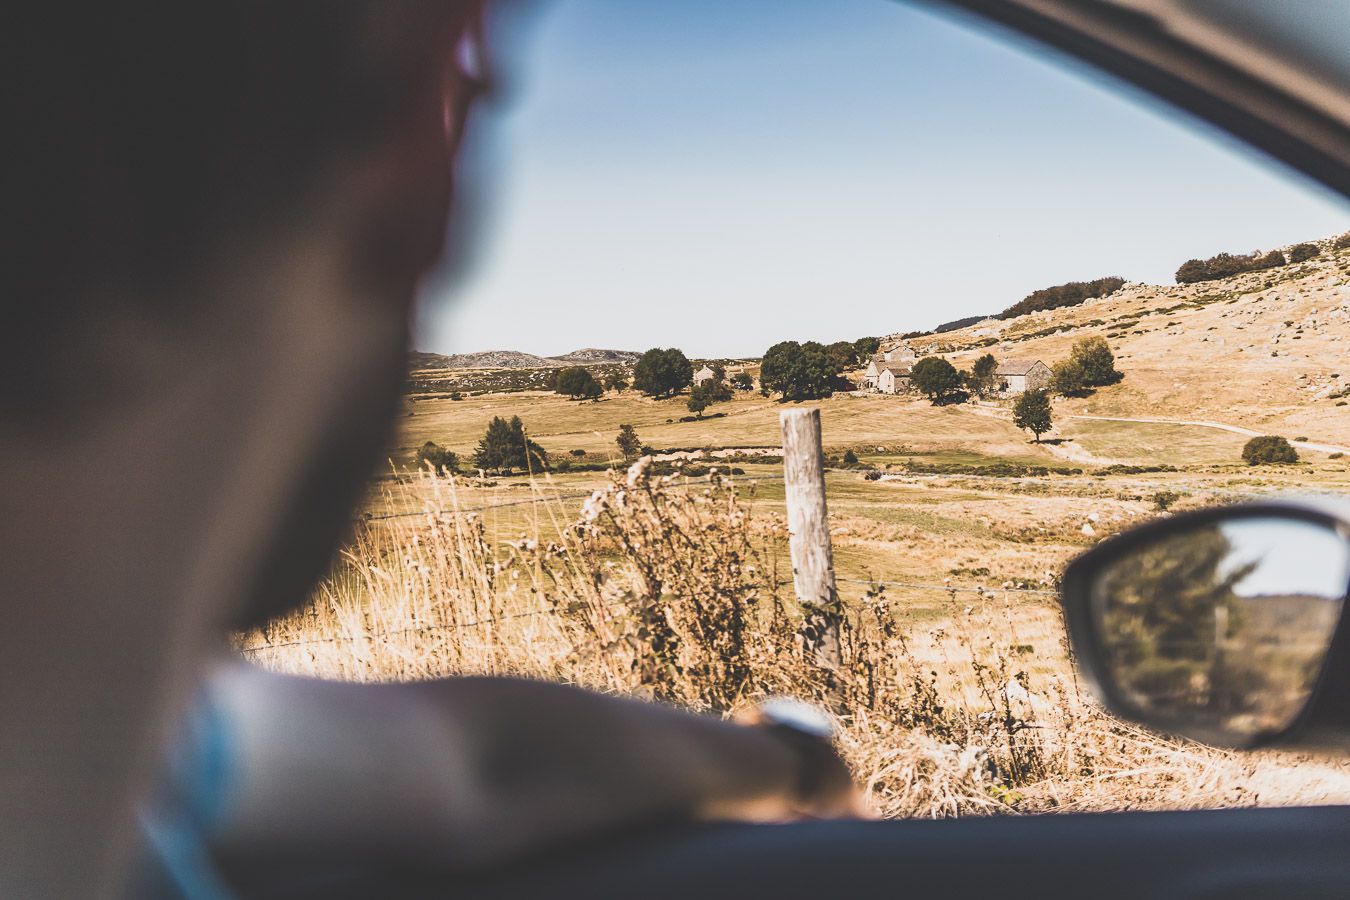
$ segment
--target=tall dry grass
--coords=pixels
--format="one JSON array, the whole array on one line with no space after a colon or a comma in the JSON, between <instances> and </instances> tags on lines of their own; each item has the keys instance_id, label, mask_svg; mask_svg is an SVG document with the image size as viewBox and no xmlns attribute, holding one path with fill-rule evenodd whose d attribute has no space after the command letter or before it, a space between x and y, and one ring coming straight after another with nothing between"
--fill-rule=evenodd
<instances>
[{"instance_id":1,"label":"tall dry grass","mask_svg":"<svg viewBox=\"0 0 1350 900\"><path fill-rule=\"evenodd\" d=\"M336 569L303 612L238 640L245 656L276 670L363 681L424 679L464 673L505 674L550 679L726 715L769 695L788 694L828 705L839 716L841 749L882 815L931 817L1006 812L1350 802L1350 774L1334 763L1278 754L1238 755L1162 738L1105 715L1078 689L1054 606L991 592L950 597L942 621L917 626L904 615L907 598L878 586L844 599L843 672L823 672L801 638L802 615L792 596L782 520L755 512L753 484L713 472L706 481L652 473L644 460L593 494L577 511L552 498L547 485L539 484L531 524L517 540L497 541L478 510L465 509L456 479L420 475L425 507L420 515L362 523Z\"/></svg>"}]
</instances>

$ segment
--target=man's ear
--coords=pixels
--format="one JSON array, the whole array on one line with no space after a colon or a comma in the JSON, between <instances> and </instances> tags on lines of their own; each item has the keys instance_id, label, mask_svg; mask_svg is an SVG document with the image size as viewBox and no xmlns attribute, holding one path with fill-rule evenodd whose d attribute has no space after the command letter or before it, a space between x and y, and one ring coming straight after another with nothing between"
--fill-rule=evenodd
<instances>
[{"instance_id":1,"label":"man's ear","mask_svg":"<svg viewBox=\"0 0 1350 900\"><path fill-rule=\"evenodd\" d=\"M462 22L438 43L445 49L416 71L421 83L408 85L408 99L360 164L363 182L358 193L358 224L350 257L362 270L354 274L381 294L390 292L410 298L419 279L445 251L457 155L468 114L479 87L460 70L454 49L462 33Z\"/></svg>"}]
</instances>

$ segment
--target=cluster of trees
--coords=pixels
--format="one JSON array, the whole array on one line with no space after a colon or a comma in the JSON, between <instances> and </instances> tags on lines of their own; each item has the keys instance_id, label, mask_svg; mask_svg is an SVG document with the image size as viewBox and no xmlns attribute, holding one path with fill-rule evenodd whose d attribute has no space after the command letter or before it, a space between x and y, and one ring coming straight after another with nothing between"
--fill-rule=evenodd
<instances>
[{"instance_id":1,"label":"cluster of trees","mask_svg":"<svg viewBox=\"0 0 1350 900\"><path fill-rule=\"evenodd\" d=\"M826 346L814 341L799 343L795 341L782 341L769 348L762 359L760 379L764 392L778 392L786 402L825 398L832 395L843 367Z\"/></svg>"},{"instance_id":2,"label":"cluster of trees","mask_svg":"<svg viewBox=\"0 0 1350 900\"><path fill-rule=\"evenodd\" d=\"M682 350L674 348L652 348L644 353L635 365L633 372L633 387L646 395L654 397L672 397L692 384L693 376L693 366Z\"/></svg>"},{"instance_id":3,"label":"cluster of trees","mask_svg":"<svg viewBox=\"0 0 1350 900\"><path fill-rule=\"evenodd\" d=\"M1083 338L1076 342L1068 358L1054 364L1052 386L1056 392L1065 396L1084 396L1096 388L1117 383L1123 376L1115 367L1114 355L1105 339L1097 336Z\"/></svg>"},{"instance_id":4,"label":"cluster of trees","mask_svg":"<svg viewBox=\"0 0 1350 900\"><path fill-rule=\"evenodd\" d=\"M725 367L719 363L712 363L708 365L712 372L712 377L693 387L686 407L697 416L701 418L704 411L713 403L731 401L733 394L732 386L727 382Z\"/></svg>"},{"instance_id":5,"label":"cluster of trees","mask_svg":"<svg viewBox=\"0 0 1350 900\"><path fill-rule=\"evenodd\" d=\"M827 398L837 390L850 390L855 386L842 376L842 371L862 365L879 351L881 343L880 337L868 336L852 341L839 341L826 345L813 341L782 341L770 347L762 357L760 379L761 389L766 396L773 391L781 394L784 401L796 401ZM732 385L737 389L753 389L753 380L747 375L738 375Z\"/></svg>"},{"instance_id":6,"label":"cluster of trees","mask_svg":"<svg viewBox=\"0 0 1350 900\"><path fill-rule=\"evenodd\" d=\"M1321 255L1321 249L1317 244L1305 242L1291 246L1287 258L1283 252L1276 250L1265 252L1258 251L1245 255L1222 253L1206 259L1191 259L1182 264L1174 275L1178 284L1185 284L1220 279L1248 272L1265 270L1307 261ZM1334 249L1343 249L1350 246L1350 235L1345 235L1332 244Z\"/></svg>"},{"instance_id":7,"label":"cluster of trees","mask_svg":"<svg viewBox=\"0 0 1350 900\"><path fill-rule=\"evenodd\" d=\"M1175 279L1180 284L1185 284L1220 279L1247 272L1276 268L1285 265L1287 261L1283 253L1279 251L1271 251L1264 253L1257 251L1247 255L1235 255L1227 253L1221 253L1206 259L1190 259L1183 263L1176 272Z\"/></svg>"},{"instance_id":8,"label":"cluster of trees","mask_svg":"<svg viewBox=\"0 0 1350 900\"><path fill-rule=\"evenodd\" d=\"M993 355L986 353L977 359L969 371L959 370L944 358L934 356L922 358L916 362L911 371L911 385L937 405L963 401L971 394L981 397L991 396L1001 387L996 373L999 364Z\"/></svg>"},{"instance_id":9,"label":"cluster of trees","mask_svg":"<svg viewBox=\"0 0 1350 900\"><path fill-rule=\"evenodd\" d=\"M604 390L601 384L586 367L577 366L562 369L557 373L555 381L555 392L579 400L583 399L598 400L603 394Z\"/></svg>"},{"instance_id":10,"label":"cluster of trees","mask_svg":"<svg viewBox=\"0 0 1350 900\"><path fill-rule=\"evenodd\" d=\"M1079 305L1090 299L1105 296L1119 289L1124 283L1124 279L1117 276L1111 276L1085 282L1071 282L1037 290L1028 295L1020 301L1001 312L996 318L1007 319L1029 313Z\"/></svg>"}]
</instances>

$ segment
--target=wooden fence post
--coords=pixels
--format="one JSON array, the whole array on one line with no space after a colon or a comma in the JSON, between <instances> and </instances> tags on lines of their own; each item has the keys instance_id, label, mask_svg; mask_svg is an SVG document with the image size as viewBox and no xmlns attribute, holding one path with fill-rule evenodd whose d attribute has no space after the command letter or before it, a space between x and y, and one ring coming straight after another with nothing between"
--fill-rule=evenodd
<instances>
[{"instance_id":1,"label":"wooden fence post","mask_svg":"<svg viewBox=\"0 0 1350 900\"><path fill-rule=\"evenodd\" d=\"M824 669L837 674L841 666L839 627L840 611L833 562L826 501L820 415L819 409L792 409L781 412L786 505L795 593L807 612L803 634L808 650L813 652Z\"/></svg>"}]
</instances>

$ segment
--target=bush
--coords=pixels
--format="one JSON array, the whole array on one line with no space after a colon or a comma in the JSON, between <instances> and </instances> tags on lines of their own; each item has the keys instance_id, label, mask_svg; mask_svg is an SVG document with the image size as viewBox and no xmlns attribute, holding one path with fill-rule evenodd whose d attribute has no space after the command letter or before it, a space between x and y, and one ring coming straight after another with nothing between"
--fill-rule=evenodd
<instances>
[{"instance_id":1,"label":"bush","mask_svg":"<svg viewBox=\"0 0 1350 900\"><path fill-rule=\"evenodd\" d=\"M1264 253L1258 251L1248 255L1235 255L1227 253L1221 253L1207 259L1191 259L1182 264L1177 271L1175 277L1178 284L1183 284L1220 279L1247 272L1265 270L1281 266L1286 263L1284 255L1279 251L1271 251Z\"/></svg>"},{"instance_id":2,"label":"bush","mask_svg":"<svg viewBox=\"0 0 1350 900\"><path fill-rule=\"evenodd\" d=\"M437 474L451 474L458 471L459 463L457 454L431 441L427 441L419 449L416 455L416 459L419 467L424 465L432 467Z\"/></svg>"},{"instance_id":3,"label":"bush","mask_svg":"<svg viewBox=\"0 0 1350 900\"><path fill-rule=\"evenodd\" d=\"M1176 492L1164 490L1154 494L1153 501L1155 508L1160 511L1167 511L1176 501L1180 499L1180 495Z\"/></svg>"},{"instance_id":4,"label":"bush","mask_svg":"<svg viewBox=\"0 0 1350 900\"><path fill-rule=\"evenodd\" d=\"M1299 458L1295 450L1284 437L1269 435L1251 438L1242 449L1242 458L1248 465L1297 463Z\"/></svg>"},{"instance_id":5,"label":"bush","mask_svg":"<svg viewBox=\"0 0 1350 900\"><path fill-rule=\"evenodd\" d=\"M1329 459L1340 459L1345 455L1340 451L1329 454Z\"/></svg>"},{"instance_id":6,"label":"bush","mask_svg":"<svg viewBox=\"0 0 1350 900\"><path fill-rule=\"evenodd\" d=\"M847 449L843 455L842 460L844 465L854 466L858 464L859 460L855 452L851 449Z\"/></svg>"},{"instance_id":7,"label":"bush","mask_svg":"<svg viewBox=\"0 0 1350 900\"><path fill-rule=\"evenodd\" d=\"M1334 240L1332 245L1334 249L1339 250L1350 249L1350 232L1347 232Z\"/></svg>"},{"instance_id":8,"label":"bush","mask_svg":"<svg viewBox=\"0 0 1350 900\"><path fill-rule=\"evenodd\" d=\"M1090 392L1086 383L1086 376L1082 364L1078 361L1071 358L1054 363L1053 368L1052 387L1055 392L1065 396L1081 396Z\"/></svg>"},{"instance_id":9,"label":"bush","mask_svg":"<svg viewBox=\"0 0 1350 900\"><path fill-rule=\"evenodd\" d=\"M570 451L571 455L575 457L584 457L586 454L586 450L578 448Z\"/></svg>"},{"instance_id":10,"label":"bush","mask_svg":"<svg viewBox=\"0 0 1350 900\"><path fill-rule=\"evenodd\" d=\"M739 372L731 377L730 382L731 387L737 391L748 392L754 390L754 380L752 376L745 372Z\"/></svg>"},{"instance_id":11,"label":"bush","mask_svg":"<svg viewBox=\"0 0 1350 900\"><path fill-rule=\"evenodd\" d=\"M1321 251L1317 245L1305 242L1295 245L1290 248L1289 259L1290 263L1300 263L1316 257L1320 255Z\"/></svg>"}]
</instances>

